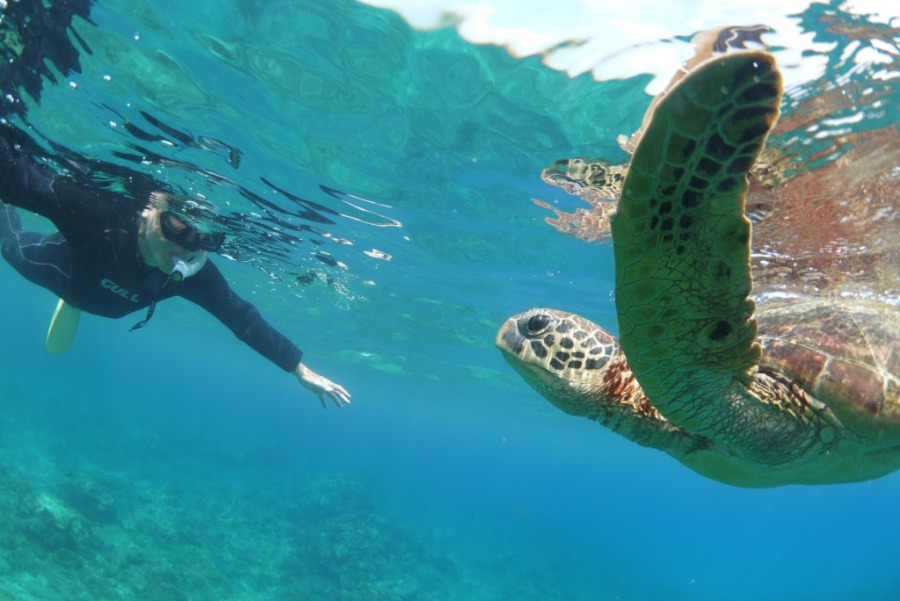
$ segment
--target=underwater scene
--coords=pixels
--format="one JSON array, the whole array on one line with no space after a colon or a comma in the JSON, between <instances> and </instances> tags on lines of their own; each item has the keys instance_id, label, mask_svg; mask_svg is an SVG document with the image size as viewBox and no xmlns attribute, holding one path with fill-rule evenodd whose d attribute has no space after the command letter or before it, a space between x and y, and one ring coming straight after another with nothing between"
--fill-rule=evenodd
<instances>
[{"instance_id":1,"label":"underwater scene","mask_svg":"<svg viewBox=\"0 0 900 601\"><path fill-rule=\"evenodd\" d=\"M823 601L900 599L900 406L900 6L893 2L781 0L687 3L506 0L196 0L0 0L1 167L0 210L2 343L0 347L0 601L270 601L293 600L500 601ZM777 110L781 112L758 157L728 163L736 178L705 175L702 160L685 168L736 203L749 171L745 213L753 228L748 261L736 262L760 314L788 299L871 306L874 334L857 343L847 331L788 310L789 330L832 345L822 368L830 382L842 352L856 368L859 345L870 349L882 376L862 400L822 402L803 392L804 370L759 368L783 395L770 413L729 415L722 437L695 419L668 421L642 397L619 418L596 408L597 387L574 400L557 377L541 389L539 338L521 345L501 327L542 329L557 313L521 313L541 306L579 315L618 336L630 292L620 290L627 198L647 182L640 169L673 158L649 154L668 128L706 126L703 119L678 107L693 86L737 95L708 62L753 51L756 87L728 105L737 129L761 143ZM129 239L162 290L188 290L215 266L244 304L242 328L215 317L217 302L186 293L107 318L77 309L65 352L54 352L48 332L59 297L16 264L24 229L46 244L71 207L42 217L18 190L52 200L77 187L96 214L115 211L144 228L148 200L161 192L186 211L180 220L160 222L161 240L196 244L197 274L149 264L139 229ZM656 344L632 366L653 401L648 378L705 391L705 375L724 373L729 355L711 346L680 346L674 357ZM717 450L782 421L814 431L797 447L773 435L742 455ZM294 348L303 349L302 363L326 380L299 380L272 349ZM130 288L104 279L104 294L138 303ZM728 336L731 321L719 321L702 345ZM767 351L794 334L760 332ZM650 421L672 440L634 434ZM785 352L785 363L815 354L819 346ZM783 87L758 83L776 77L763 52L773 55ZM754 307L736 286L746 324ZM692 300L713 303L718 294L705 287ZM191 208L206 207L206 222L192 222ZM642 343L623 330L625 352ZM336 400L339 386L351 394L348 406ZM19 181L9 165L32 167Z\"/></svg>"}]
</instances>

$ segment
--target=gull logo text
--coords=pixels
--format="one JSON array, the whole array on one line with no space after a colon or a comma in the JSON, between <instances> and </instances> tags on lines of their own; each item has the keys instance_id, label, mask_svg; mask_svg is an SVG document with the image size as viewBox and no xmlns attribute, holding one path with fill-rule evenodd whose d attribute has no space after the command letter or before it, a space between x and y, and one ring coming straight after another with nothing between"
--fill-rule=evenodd
<instances>
[{"instance_id":1,"label":"gull logo text","mask_svg":"<svg viewBox=\"0 0 900 601\"><path fill-rule=\"evenodd\" d=\"M101 282L102 287L122 297L123 298L132 302L137 303L139 299L138 294L133 294L126 289L118 285L110 279L104 278Z\"/></svg>"}]
</instances>

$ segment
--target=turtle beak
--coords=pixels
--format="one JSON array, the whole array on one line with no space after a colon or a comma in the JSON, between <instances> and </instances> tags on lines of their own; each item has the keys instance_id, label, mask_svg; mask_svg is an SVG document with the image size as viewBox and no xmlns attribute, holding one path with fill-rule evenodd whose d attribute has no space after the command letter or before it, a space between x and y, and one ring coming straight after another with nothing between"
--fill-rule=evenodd
<instances>
[{"instance_id":1,"label":"turtle beak","mask_svg":"<svg viewBox=\"0 0 900 601\"><path fill-rule=\"evenodd\" d=\"M520 333L517 326L517 320L514 318L509 318L500 329L495 339L495 346L503 352L509 354L520 356L526 342L526 340Z\"/></svg>"}]
</instances>

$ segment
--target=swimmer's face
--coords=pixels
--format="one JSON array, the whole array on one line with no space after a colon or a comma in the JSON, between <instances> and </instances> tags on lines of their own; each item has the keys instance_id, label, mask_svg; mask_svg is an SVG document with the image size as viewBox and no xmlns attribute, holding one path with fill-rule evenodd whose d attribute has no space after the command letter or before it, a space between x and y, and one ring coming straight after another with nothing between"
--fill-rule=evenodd
<instances>
[{"instance_id":1,"label":"swimmer's face","mask_svg":"<svg viewBox=\"0 0 900 601\"><path fill-rule=\"evenodd\" d=\"M160 220L163 213L159 209L150 207L143 211L139 231L139 248L141 256L146 264L158 268L165 273L171 273L177 260L190 262L203 251L189 250L170 240L164 235ZM169 216L169 225L177 227L176 218Z\"/></svg>"}]
</instances>

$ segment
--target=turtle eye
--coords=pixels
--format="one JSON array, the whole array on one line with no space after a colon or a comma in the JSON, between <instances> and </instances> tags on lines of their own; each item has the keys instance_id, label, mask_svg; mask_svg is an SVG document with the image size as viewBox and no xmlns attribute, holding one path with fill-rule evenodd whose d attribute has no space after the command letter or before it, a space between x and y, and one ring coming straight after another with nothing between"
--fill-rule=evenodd
<instances>
[{"instance_id":1,"label":"turtle eye","mask_svg":"<svg viewBox=\"0 0 900 601\"><path fill-rule=\"evenodd\" d=\"M527 320L526 325L529 334L541 334L550 324L551 320L550 316L544 313L539 313L532 316Z\"/></svg>"}]
</instances>

